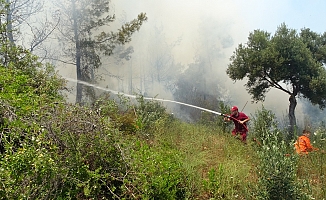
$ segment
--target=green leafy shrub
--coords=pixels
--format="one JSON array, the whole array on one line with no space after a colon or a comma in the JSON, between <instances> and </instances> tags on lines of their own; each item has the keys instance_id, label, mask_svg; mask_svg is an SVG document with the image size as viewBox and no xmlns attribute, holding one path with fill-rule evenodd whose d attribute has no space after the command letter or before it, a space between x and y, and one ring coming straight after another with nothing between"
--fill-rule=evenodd
<instances>
[{"instance_id":1,"label":"green leafy shrub","mask_svg":"<svg viewBox=\"0 0 326 200\"><path fill-rule=\"evenodd\" d=\"M261 111L257 111L255 121L254 119L255 130L261 141L261 145L257 153L260 159L258 167L259 183L258 188L259 190L257 196L258 199L282 199L286 200L297 199L308 199L308 195L304 194L301 189L301 186L297 179L298 156L292 154L293 150L292 146L286 143L281 132L277 129L274 115L272 112L262 109Z\"/></svg>"},{"instance_id":2,"label":"green leafy shrub","mask_svg":"<svg viewBox=\"0 0 326 200\"><path fill-rule=\"evenodd\" d=\"M101 113L85 107L81 107L76 105L58 104L53 111L55 115L47 115L47 117L43 117L41 121L48 133L48 139L54 143L59 148L60 164L60 168L65 171L61 174L65 177L65 183L61 189L70 193L71 197L79 196L85 198L105 198L109 199L116 195L119 195L119 187L123 184L122 179L125 173L126 167L121 155L118 140L120 134L118 130L110 123L110 119ZM62 197L66 197L64 192Z\"/></svg>"},{"instance_id":3,"label":"green leafy shrub","mask_svg":"<svg viewBox=\"0 0 326 200\"><path fill-rule=\"evenodd\" d=\"M52 101L63 100L62 96L59 94L59 90L63 88L64 84L64 81L52 73L54 69L50 67L45 70L39 69L38 71L36 68L38 74L34 73L28 74L24 71L14 68L10 68L0 67L0 71L1 75L0 82L1 90L0 95L0 99L6 100L9 104L11 106L16 108L16 115L20 116L25 115L29 115L39 108L40 104L47 103Z\"/></svg>"},{"instance_id":4,"label":"green leafy shrub","mask_svg":"<svg viewBox=\"0 0 326 200\"><path fill-rule=\"evenodd\" d=\"M252 139L256 140L258 144L260 144L264 141L268 141L268 138L273 134L277 133L277 123L275 114L270 110L265 109L262 105L262 109L255 112L255 114L252 118L251 123L250 136ZM282 139L282 135L278 134L276 134L276 135L281 137L277 140L282 140Z\"/></svg>"},{"instance_id":5,"label":"green leafy shrub","mask_svg":"<svg viewBox=\"0 0 326 200\"><path fill-rule=\"evenodd\" d=\"M120 132L111 125L109 119L89 108L63 103L44 104L33 117L29 117L29 122L25 124L11 123L8 129L12 136L17 135L21 132L25 132L25 137L21 139L18 146L9 140L5 144L6 153L0 161L2 172L0 176L3 181L3 190L0 194L8 199L18 199L28 197L35 199L81 199L94 198L111 199L117 196L122 196L120 187L123 185L123 177L125 176L127 167L123 159L121 150L118 140Z\"/></svg>"},{"instance_id":6,"label":"green leafy shrub","mask_svg":"<svg viewBox=\"0 0 326 200\"><path fill-rule=\"evenodd\" d=\"M39 140L43 134L41 126L35 120L42 117L37 114L42 105L56 101L61 101L63 98L59 91L64 87L64 82L54 71L52 66L48 65L44 65L37 61L38 58L27 51L18 46L13 46L1 40L2 44L0 51L1 57L6 59L0 64L0 103L1 125L0 123L1 135L1 151L2 155L0 160L2 185L0 195L2 199L15 199L41 197L47 197L47 191L53 188L50 182L45 181L57 175L57 167L51 154L48 148L44 148L43 144L48 144L48 141Z\"/></svg>"},{"instance_id":7,"label":"green leafy shrub","mask_svg":"<svg viewBox=\"0 0 326 200\"><path fill-rule=\"evenodd\" d=\"M44 148L43 144L47 141L41 141L40 137L33 140L34 145L28 144L21 145L21 147L13 152L7 152L5 156L0 161L0 168L1 172L0 176L2 181L0 188L0 199L25 199L29 198L34 199L45 199L55 197L50 191L56 190L60 182L54 181L56 177L61 176L60 169L51 152L51 149ZM7 150L11 148L7 145Z\"/></svg>"},{"instance_id":8,"label":"green leafy shrub","mask_svg":"<svg viewBox=\"0 0 326 200\"><path fill-rule=\"evenodd\" d=\"M112 126L116 128L120 131L124 133L130 134L134 134L137 130L136 119L135 109L130 104L130 100L128 100L122 97L118 97L123 99L119 105L114 99L112 99L109 95L105 95L100 98L94 103L93 108L97 112L106 117L110 122Z\"/></svg>"},{"instance_id":9,"label":"green leafy shrub","mask_svg":"<svg viewBox=\"0 0 326 200\"><path fill-rule=\"evenodd\" d=\"M260 188L259 195L260 199L298 199L299 195L297 186L295 181L296 179L296 165L297 161L295 156L285 156L287 153L287 149L284 141L279 142L276 135L271 135L263 140L263 145L261 149L258 153L261 160L259 167L259 178Z\"/></svg>"},{"instance_id":10,"label":"green leafy shrub","mask_svg":"<svg viewBox=\"0 0 326 200\"><path fill-rule=\"evenodd\" d=\"M166 112L166 108L162 106L161 102L150 100L145 100L143 96L139 96L137 99L137 104L134 109L135 109L136 121L135 120L136 126L137 128L142 135L147 137L152 136L151 131L150 133L150 128L152 128L158 120L166 117L167 116Z\"/></svg>"},{"instance_id":11,"label":"green leafy shrub","mask_svg":"<svg viewBox=\"0 0 326 200\"><path fill-rule=\"evenodd\" d=\"M0 199L23 199L27 198L38 199L58 199L105 198L110 199L119 194L120 187L123 183L122 177L125 173L126 168L121 157L121 152L115 138L119 133L110 119L100 112L84 107L80 107L64 103L59 91L64 87L64 81L58 77L51 66L44 66L37 62L36 57L30 56L27 51L19 52L19 48L12 48L16 51L10 55L12 60L8 62L6 67L0 65L0 76L1 127L1 139L2 155L0 159L1 171L0 177L2 181ZM116 113L116 104L108 104L107 112ZM26 57L14 58L15 52L17 56L23 53Z\"/></svg>"}]
</instances>

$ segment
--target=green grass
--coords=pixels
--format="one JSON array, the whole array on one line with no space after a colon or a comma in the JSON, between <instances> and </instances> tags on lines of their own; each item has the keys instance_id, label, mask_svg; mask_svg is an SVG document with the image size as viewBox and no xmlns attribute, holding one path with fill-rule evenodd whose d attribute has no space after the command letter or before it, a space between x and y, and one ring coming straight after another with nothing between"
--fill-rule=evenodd
<instances>
[{"instance_id":1,"label":"green grass","mask_svg":"<svg viewBox=\"0 0 326 200\"><path fill-rule=\"evenodd\" d=\"M28 85L22 92L20 84L36 77L26 77L23 72L16 70L16 74L2 68L3 75L0 82L5 87L0 95L2 104L0 129L6 137L3 144L4 152L1 157L1 172L0 199L17 199L27 196L36 199L58 198L67 199L113 199L179 199L259 199L260 191L268 191L274 194L273 183L269 183L269 176L274 175L267 157L275 155L273 160L282 161L274 166L285 169L289 166L296 170L296 176L286 173L290 178L280 176L276 177L275 183L279 184L289 180L287 191L299 188L301 192L316 199L326 199L325 180L326 165L324 161L326 155L317 152L295 159L296 163L284 158L282 152L275 148L275 154L268 151L258 155L260 149L249 134L246 145L232 136L230 131L224 132L217 123L191 124L179 121L168 115L159 104L140 100L140 106L127 106L124 111L119 110L115 101L105 99L94 104L94 107L82 107L64 103L55 92L60 86L59 80L53 84L48 78L45 85L36 88ZM265 139L269 137L271 124L264 124L272 120L263 120L270 114L263 110L263 115L257 117L257 123L251 123L258 126L255 136ZM326 150L325 142L320 139L316 143L320 149ZM290 177L294 177L298 184L294 184ZM259 170L264 171L267 177L263 177ZM40 94L39 102L34 102ZM37 76L42 80L44 76ZM261 170L262 163L265 168ZM262 159L259 155L265 155Z\"/></svg>"},{"instance_id":2,"label":"green grass","mask_svg":"<svg viewBox=\"0 0 326 200\"><path fill-rule=\"evenodd\" d=\"M249 134L247 146L239 140L232 137L230 133L225 133L215 128L210 127L198 124L189 124L181 122L174 122L157 132L152 143L154 149L155 146L166 145L177 150L182 156L182 166L186 171L189 176L190 199L257 199L258 185L258 166L260 161L257 154L258 147ZM324 164L325 154L317 153L312 153L305 157L300 157L298 163L297 181L302 185L304 192L316 199L326 199L325 188L325 180L326 164ZM293 151L293 156L296 156Z\"/></svg>"},{"instance_id":3,"label":"green grass","mask_svg":"<svg viewBox=\"0 0 326 200\"><path fill-rule=\"evenodd\" d=\"M326 199L326 179L325 175L326 171L326 164L325 160L326 158L326 154L324 153L317 152L313 152L306 156L300 156L298 164L298 169L297 176L298 174L298 179L308 184L305 188L306 191L312 193L312 196L316 199Z\"/></svg>"},{"instance_id":4,"label":"green grass","mask_svg":"<svg viewBox=\"0 0 326 200\"><path fill-rule=\"evenodd\" d=\"M197 199L221 198L228 199L247 199L251 197L257 180L255 163L258 161L253 146L255 144L249 141L245 146L241 141L234 138L229 134L203 125L195 124L189 124L180 122L176 122L168 126L155 136L155 140L152 144L160 145L168 143L172 147L177 149L183 156L182 164L184 168L191 177L192 186L192 198ZM206 183L212 181L218 182L216 188L208 187ZM210 181L210 175L214 171L216 177L211 177Z\"/></svg>"}]
</instances>

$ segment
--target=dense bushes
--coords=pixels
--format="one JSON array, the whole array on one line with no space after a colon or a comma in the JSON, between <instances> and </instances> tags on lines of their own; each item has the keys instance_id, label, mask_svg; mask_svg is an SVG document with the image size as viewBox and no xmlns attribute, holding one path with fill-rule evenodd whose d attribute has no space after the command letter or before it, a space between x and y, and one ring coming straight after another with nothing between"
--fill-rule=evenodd
<instances>
[{"instance_id":1,"label":"dense bushes","mask_svg":"<svg viewBox=\"0 0 326 200\"><path fill-rule=\"evenodd\" d=\"M277 124L275 116L271 111L262 108L262 110L256 112L256 116L254 118L252 131L254 136L260 141L257 152L260 159L258 167L259 179L257 199L282 199L286 200L297 199L309 199L307 194L303 193L301 185L297 178L298 160L298 155L293 154L293 148L292 143L288 144L284 138L284 136L277 127Z\"/></svg>"},{"instance_id":2,"label":"dense bushes","mask_svg":"<svg viewBox=\"0 0 326 200\"><path fill-rule=\"evenodd\" d=\"M9 44L6 48L2 48L0 54L6 56L0 70L1 76L0 81L1 125L0 123L1 135L0 180L1 178L0 193L0 199L62 199L111 198L118 194L126 171L125 161L123 162L118 142L119 132L109 120L108 116L104 116L89 108L76 106L65 103L59 91L64 88L64 81L54 72L53 67L38 62L36 57L32 55L27 51Z\"/></svg>"},{"instance_id":3,"label":"dense bushes","mask_svg":"<svg viewBox=\"0 0 326 200\"><path fill-rule=\"evenodd\" d=\"M158 102L146 100L142 97L137 97L136 102L124 101L120 104L109 96L101 98L89 107L70 104L66 103L59 92L64 86L64 81L58 77L51 66L45 66L37 62L36 58L24 51L15 48L6 61L6 65L0 66L0 143L1 147L0 166L0 199L189 199L222 198L227 199L251 197L258 199L306 199L312 193L307 182L308 189L303 190L300 184L307 176L319 184L325 182L323 178L316 178L313 172L310 177L300 173L297 156L291 154L292 146L287 144L280 133L273 113L264 109L258 111L252 121L251 134L260 141L255 153L251 150L252 145L243 146L237 141L220 131L228 128L220 118L214 123L206 123L205 117L200 125L183 124L167 114L165 108ZM321 177L324 173L323 156L310 157L314 166L320 167L317 174ZM322 147L323 131L319 130L317 135L320 140L317 146ZM258 155L259 161L257 170L252 170L254 159ZM220 103L220 109L224 111L229 110L226 105ZM318 189L319 197L324 196L325 189ZM244 185L252 187L257 183L257 188L238 187ZM296 177L299 170L300 180Z\"/></svg>"},{"instance_id":4,"label":"dense bushes","mask_svg":"<svg viewBox=\"0 0 326 200\"><path fill-rule=\"evenodd\" d=\"M150 130L160 127L168 117L164 108L160 104L139 98L139 105L125 106L125 110L121 110L114 100L108 98L99 100L91 107L83 107L65 103L59 93L62 81L53 77L50 70L33 72L33 77L16 68L9 69L0 67L3 75L0 80L3 86L0 93L1 105L2 156L0 160L1 179L0 192L1 199L22 199L26 198L39 199L111 199L136 196L143 198L166 198L171 199L184 196L183 185L183 177L177 153L165 154L166 150L157 152L149 147L141 138L149 133L154 134ZM39 81L42 83L33 83L32 79ZM43 76L42 80L36 79Z\"/></svg>"},{"instance_id":5,"label":"dense bushes","mask_svg":"<svg viewBox=\"0 0 326 200\"><path fill-rule=\"evenodd\" d=\"M2 190L4 195L8 199L17 199L27 197L32 197L38 199L47 199L92 198L105 197L109 199L119 193L119 186L123 184L122 178L125 174L126 170L116 138L119 137L119 132L115 129L110 127L110 123L101 116L89 109L62 103L58 103L51 106L43 106L42 109L35 118L29 118L32 127L25 127L21 125L22 130L26 133L24 139L19 141L19 148L12 152L12 144L9 140L6 144L5 154L1 161L1 168L2 172L0 176L4 182ZM10 135L20 129L10 128Z\"/></svg>"},{"instance_id":6,"label":"dense bushes","mask_svg":"<svg viewBox=\"0 0 326 200\"><path fill-rule=\"evenodd\" d=\"M103 97L89 107L65 103L59 92L64 82L53 74L52 68L38 69L29 75L20 69L2 67L0 99L1 133L2 153L0 159L0 199L169 199L223 198L228 199L243 197L257 199L308 199L311 190L302 189L301 180L297 177L298 165L298 157L292 154L292 146L285 142L272 113L264 108L253 117L251 131L252 136L256 137L260 145L254 148L258 152L251 152L250 145L239 147L240 143L213 128L210 136L207 131L210 125L217 126L224 130L228 128L221 121L181 129L182 124L166 113L165 108L159 103L138 97L136 102L122 101L122 106L109 96ZM251 169L250 160L254 160L256 155L260 159L256 170ZM245 185L253 188L238 188L238 184ZM231 167L240 163L241 169ZM319 174L323 174L323 165L319 163L321 167ZM221 109L228 110L226 105L221 105ZM254 154L247 157L246 150ZM304 180L304 175L300 174L300 179ZM250 177L250 182L245 178ZM253 187L257 182L257 188Z\"/></svg>"}]
</instances>

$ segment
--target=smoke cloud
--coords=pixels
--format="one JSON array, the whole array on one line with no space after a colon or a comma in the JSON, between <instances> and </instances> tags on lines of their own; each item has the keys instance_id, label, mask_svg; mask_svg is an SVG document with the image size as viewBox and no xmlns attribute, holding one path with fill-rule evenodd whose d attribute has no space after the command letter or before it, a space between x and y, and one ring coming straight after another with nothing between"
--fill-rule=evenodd
<instances>
[{"instance_id":1,"label":"smoke cloud","mask_svg":"<svg viewBox=\"0 0 326 200\"><path fill-rule=\"evenodd\" d=\"M132 47L133 52L129 60L121 60L117 63L113 57L106 60L99 72L102 76L102 80L98 84L103 87L128 93L141 93L149 97L155 97L173 100L173 82L177 78L173 75L179 74L187 69L189 65L199 60L205 60L205 66L211 66L206 71L207 82L214 77L220 84L221 90L231 105L236 105L248 115L252 114L263 105L274 112L280 118L287 116L288 106L288 95L276 89L271 89L267 94L264 102L252 103L251 98L244 87L245 81L232 82L226 75L226 69L229 63L229 59L240 43L246 43L249 33L256 29L264 30L273 33L280 24L284 22L291 28L298 29L307 27L317 32L323 32L326 28L326 23L320 24L318 20L326 18L325 12L318 12L318 8L324 8L326 3L319 1L264 1L254 0L244 1L238 0L226 1L204 0L180 0L176 1L170 0L113 0L112 5L112 10L117 19L109 29L113 31L120 27L123 22L130 21L142 12L147 14L148 20L134 36L131 42L125 48ZM302 121L304 115L300 104L296 110L297 120ZM213 96L216 88L211 89Z\"/></svg>"}]
</instances>

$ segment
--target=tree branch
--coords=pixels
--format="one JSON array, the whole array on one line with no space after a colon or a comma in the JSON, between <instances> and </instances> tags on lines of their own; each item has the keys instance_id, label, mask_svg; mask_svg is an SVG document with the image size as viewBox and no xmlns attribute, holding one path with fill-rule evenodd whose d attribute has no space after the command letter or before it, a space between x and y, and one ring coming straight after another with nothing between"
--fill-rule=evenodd
<instances>
[{"instance_id":1,"label":"tree branch","mask_svg":"<svg viewBox=\"0 0 326 200\"><path fill-rule=\"evenodd\" d=\"M56 28L58 25L60 21L60 18L59 18L56 24L49 33L44 36L43 38L41 37L39 37L39 41L35 42L34 46L32 42L30 50L32 52L37 45L38 45L48 38Z\"/></svg>"},{"instance_id":2,"label":"tree branch","mask_svg":"<svg viewBox=\"0 0 326 200\"><path fill-rule=\"evenodd\" d=\"M266 76L263 76L264 81L265 80L273 87L289 94L290 95L291 95L293 94L289 91L285 89L277 83L271 79L270 81L267 77L266 79Z\"/></svg>"},{"instance_id":3,"label":"tree branch","mask_svg":"<svg viewBox=\"0 0 326 200\"><path fill-rule=\"evenodd\" d=\"M44 58L44 60L53 60L58 61L62 63L67 64L76 65L76 63L72 62L70 62L58 59L54 58Z\"/></svg>"}]
</instances>

